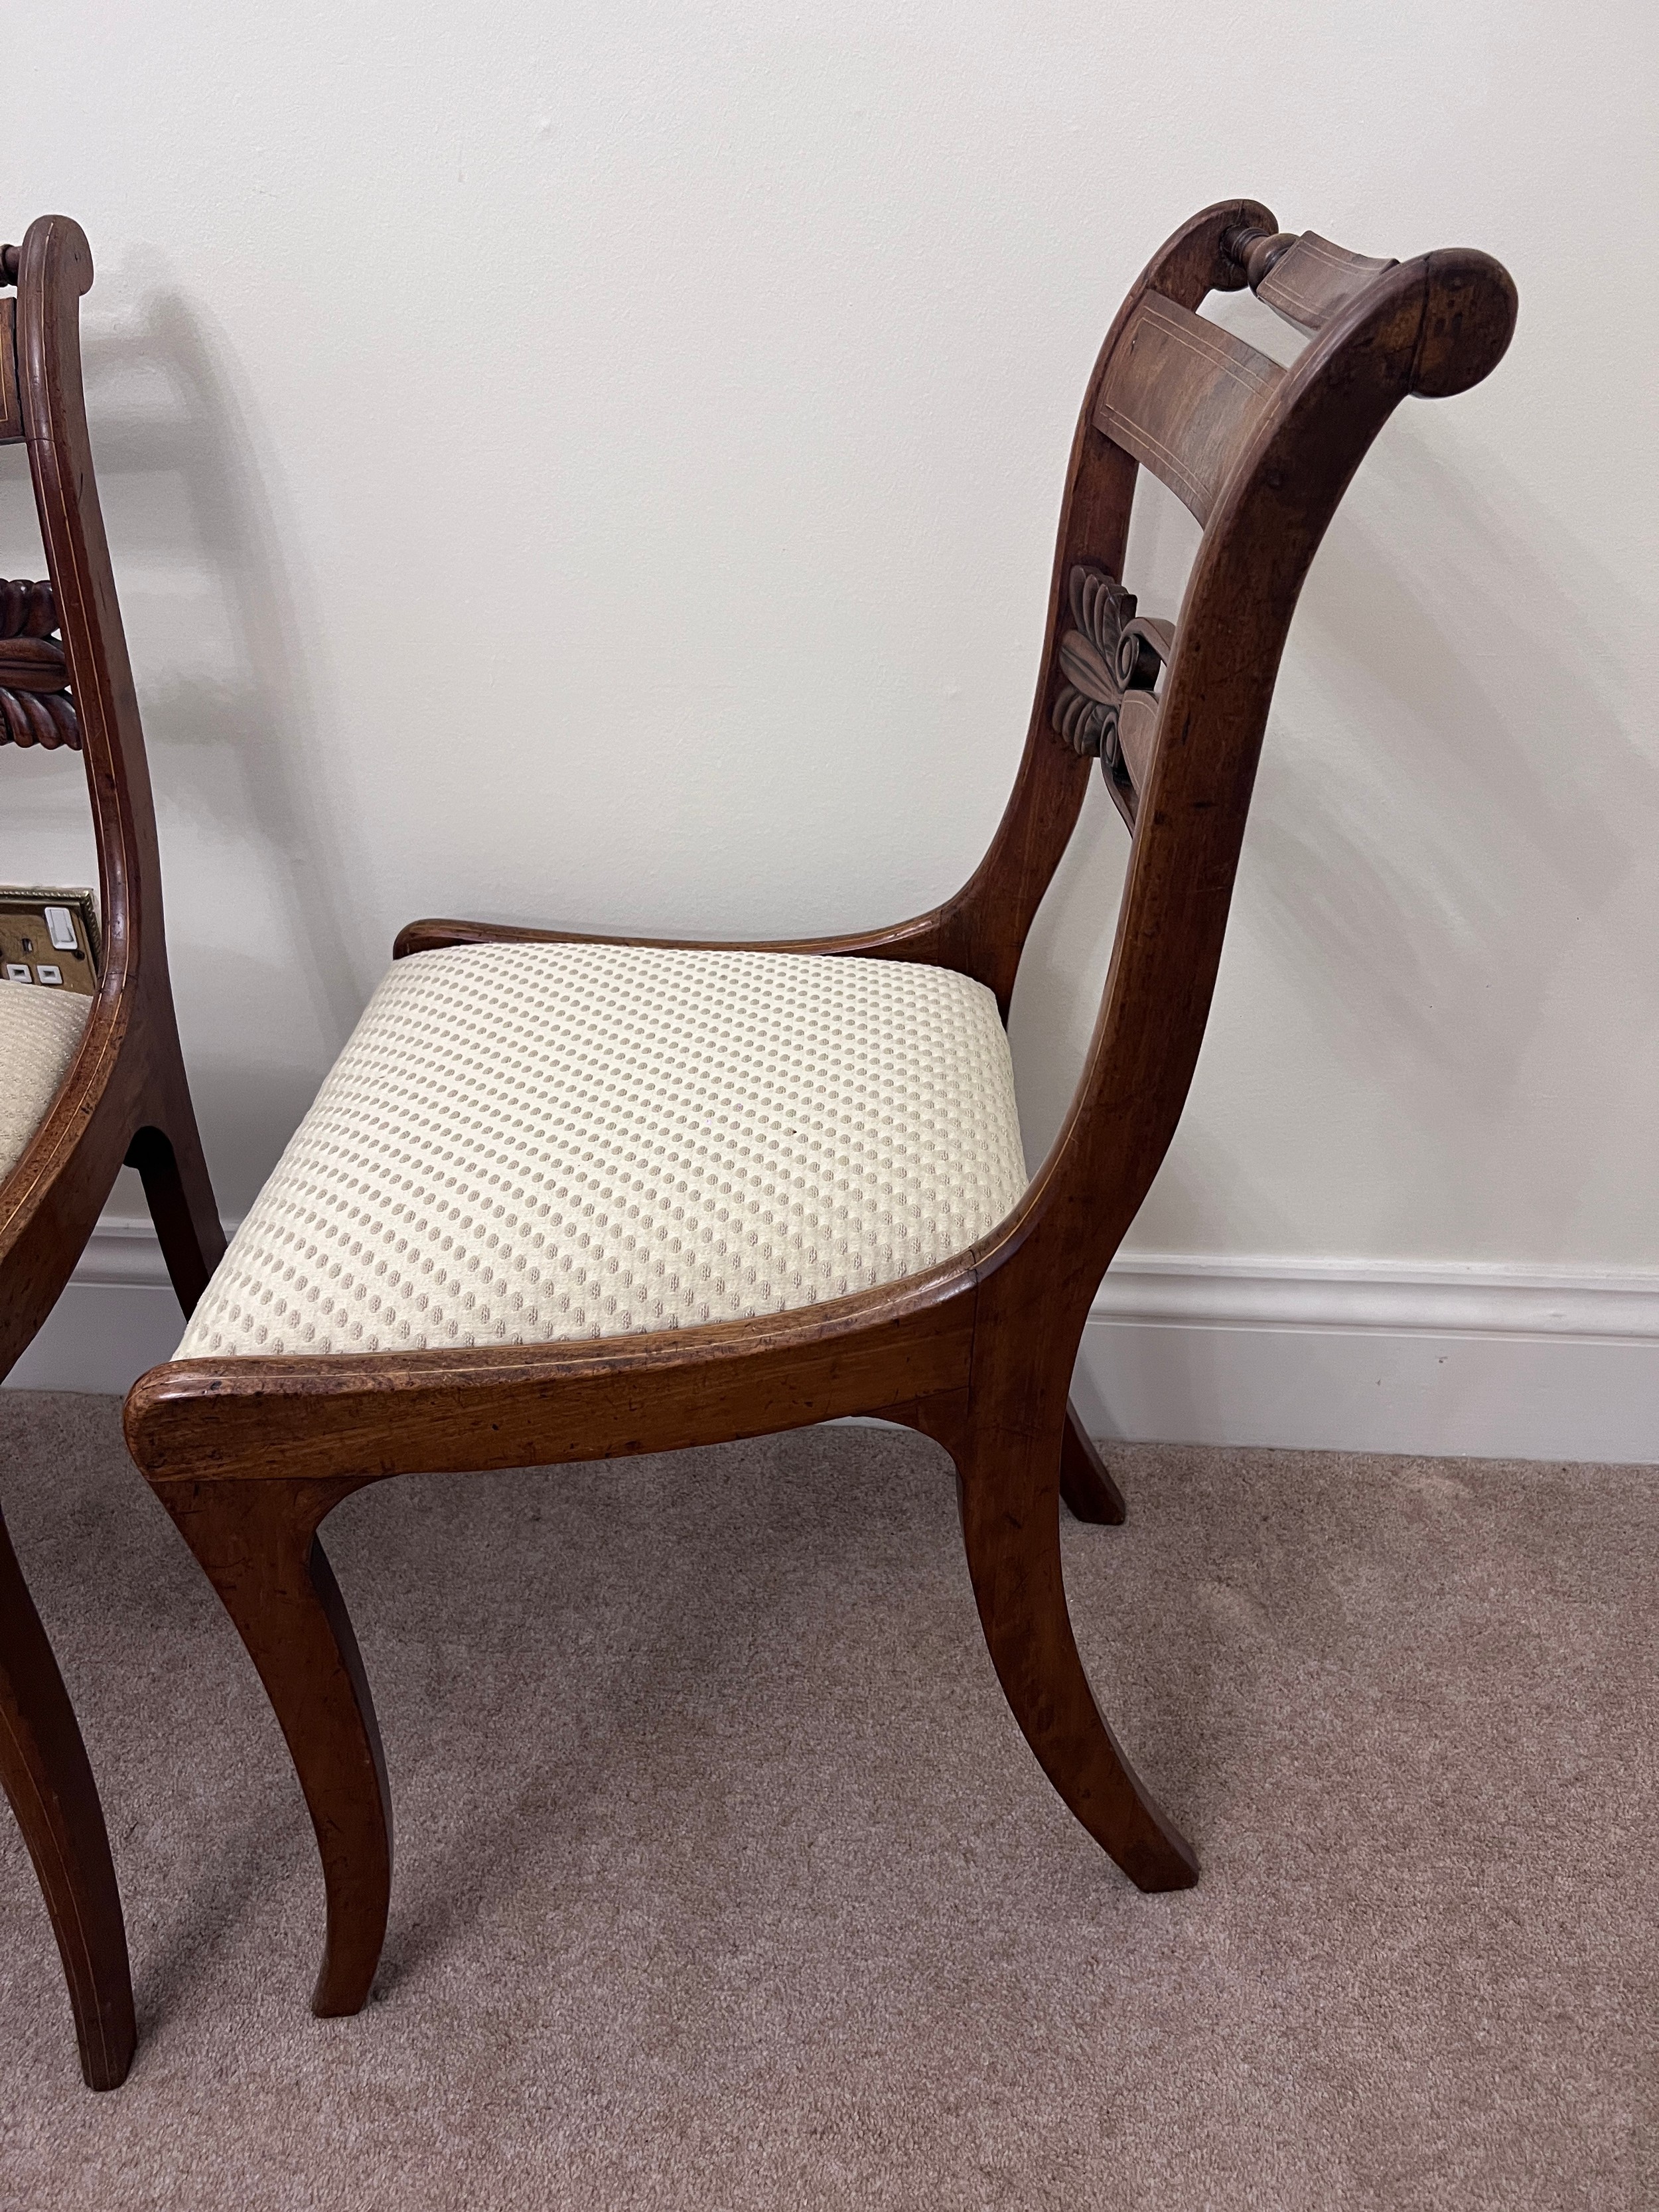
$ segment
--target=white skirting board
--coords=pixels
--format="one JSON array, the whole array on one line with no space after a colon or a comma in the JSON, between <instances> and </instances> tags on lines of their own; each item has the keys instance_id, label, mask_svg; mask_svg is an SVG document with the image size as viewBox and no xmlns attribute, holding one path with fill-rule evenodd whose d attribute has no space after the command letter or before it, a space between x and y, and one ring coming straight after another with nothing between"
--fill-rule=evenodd
<instances>
[{"instance_id":1,"label":"white skirting board","mask_svg":"<svg viewBox=\"0 0 1659 2212\"><path fill-rule=\"evenodd\" d=\"M1085 1331L1073 1395L1090 1428L1102 1438L1291 1446L1361 1451L1636 1462L1659 1462L1659 1275L1562 1275L1504 1267L1174 1257L1135 1254L1121 1256L1103 1285ZM149 1223L111 1220L101 1224L57 1310L9 1379L15 1387L122 1393L145 1368L171 1356L182 1327Z\"/></svg>"},{"instance_id":2,"label":"white skirting board","mask_svg":"<svg viewBox=\"0 0 1659 2212\"><path fill-rule=\"evenodd\" d=\"M1659 1462L1659 1275L1562 1275L1499 1266L1187 1258L1133 1255L1115 1264L1094 1304L1083 1341L1073 1394L1085 1423L1097 1437L1443 1455L1634 1462Z\"/></svg>"}]
</instances>

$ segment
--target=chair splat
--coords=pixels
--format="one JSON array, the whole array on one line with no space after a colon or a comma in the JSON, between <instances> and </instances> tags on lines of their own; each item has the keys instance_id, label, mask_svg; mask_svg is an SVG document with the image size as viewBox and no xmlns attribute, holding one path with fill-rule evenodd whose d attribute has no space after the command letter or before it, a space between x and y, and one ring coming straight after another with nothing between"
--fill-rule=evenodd
<instances>
[{"instance_id":1,"label":"chair splat","mask_svg":"<svg viewBox=\"0 0 1659 2212\"><path fill-rule=\"evenodd\" d=\"M1137 600L1106 570L1091 563L1073 568L1068 582L1068 600L1074 626L1062 633L1055 658L1064 680L1055 697L1050 718L1054 731L1079 754L1097 757L1115 800L1132 828L1155 743L1158 711L1155 686L1173 651L1175 628L1167 622L1137 616Z\"/></svg>"},{"instance_id":2,"label":"chair splat","mask_svg":"<svg viewBox=\"0 0 1659 2212\"><path fill-rule=\"evenodd\" d=\"M16 305L15 298L0 301L0 445L21 442L26 434L17 368L15 343ZM15 283L15 274L4 275L3 254L15 254L15 248L0 249L0 283Z\"/></svg>"},{"instance_id":3,"label":"chair splat","mask_svg":"<svg viewBox=\"0 0 1659 2212\"><path fill-rule=\"evenodd\" d=\"M68 688L65 650L57 633L58 625L52 586L46 580L0 580L0 744L81 750L81 734L74 702Z\"/></svg>"}]
</instances>

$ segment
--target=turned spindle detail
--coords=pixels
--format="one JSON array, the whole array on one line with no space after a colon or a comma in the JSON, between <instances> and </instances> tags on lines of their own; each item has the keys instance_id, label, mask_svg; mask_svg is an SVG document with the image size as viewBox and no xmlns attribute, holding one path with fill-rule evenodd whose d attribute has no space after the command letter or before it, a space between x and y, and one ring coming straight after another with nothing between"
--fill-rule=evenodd
<instances>
[{"instance_id":1,"label":"turned spindle detail","mask_svg":"<svg viewBox=\"0 0 1659 2212\"><path fill-rule=\"evenodd\" d=\"M81 734L68 684L64 647L57 635L58 621L52 584L45 580L0 580L0 744L81 750Z\"/></svg>"},{"instance_id":2,"label":"turned spindle detail","mask_svg":"<svg viewBox=\"0 0 1659 2212\"><path fill-rule=\"evenodd\" d=\"M1310 333L1318 331L1365 293L1381 275L1399 265L1396 260L1357 255L1311 232L1296 234L1242 226L1227 234L1224 249L1259 298L1297 328Z\"/></svg>"},{"instance_id":3,"label":"turned spindle detail","mask_svg":"<svg viewBox=\"0 0 1659 2212\"><path fill-rule=\"evenodd\" d=\"M1243 228L1229 234L1224 244L1228 256L1245 272L1247 282L1253 291L1258 290L1261 282L1297 242L1297 234L1284 232L1270 233L1258 229Z\"/></svg>"}]
</instances>

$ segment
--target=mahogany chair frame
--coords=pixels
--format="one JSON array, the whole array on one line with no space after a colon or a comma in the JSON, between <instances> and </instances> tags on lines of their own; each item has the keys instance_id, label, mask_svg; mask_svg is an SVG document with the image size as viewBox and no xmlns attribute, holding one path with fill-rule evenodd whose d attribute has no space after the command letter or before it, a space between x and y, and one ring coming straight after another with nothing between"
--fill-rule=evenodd
<instances>
[{"instance_id":1,"label":"mahogany chair frame","mask_svg":"<svg viewBox=\"0 0 1659 2212\"><path fill-rule=\"evenodd\" d=\"M972 1249L921 1275L814 1307L740 1322L624 1338L392 1355L194 1359L153 1370L128 1399L129 1445L217 1589L258 1668L288 1741L313 1820L326 1887L326 1940L313 2007L322 2015L353 2013L368 1996L386 1925L392 1851L389 1786L363 1667L316 1531L332 1506L364 1486L403 1472L506 1468L674 1449L871 1413L910 1425L943 1445L956 1465L969 1569L988 1644L1012 1710L1059 1795L1133 1881L1146 1891L1184 1887L1197 1878L1194 1855L1134 1775L1092 1698L1066 1609L1057 1518L1062 1486L1088 1518L1121 1514L1068 1414L1068 1386L1088 1307L1170 1145L1186 1098L1210 1005L1263 730L1288 627L1308 566L1352 474L1393 409L1409 394L1443 396L1477 383L1502 356L1515 319L1515 289L1495 261L1462 249L1388 264L1281 233L1267 209L1243 200L1208 208L1175 233L1128 294L1091 380L1070 460L1037 697L1012 796L981 866L943 906L884 931L753 949L933 963L978 978L1006 1011L1026 935L1072 833L1097 757L1133 837L1115 950L1088 1060L1062 1130L1013 1212ZM1163 477L1205 525L1178 626L1138 622L1119 585L1138 465ZM1195 313L1206 294L1251 284L1313 336L1285 371ZM403 931L395 954L492 941L586 942L561 931L428 920Z\"/></svg>"},{"instance_id":2,"label":"mahogany chair frame","mask_svg":"<svg viewBox=\"0 0 1659 2212\"><path fill-rule=\"evenodd\" d=\"M89 448L80 359L79 305L94 276L86 237L70 218L49 215L31 224L21 246L0 249L0 443L26 443L50 582L0 586L0 742L78 747L84 761L100 860L104 954L82 1040L48 1113L0 1188L0 1377L8 1373L58 1300L125 1163L137 1168L173 1285L186 1314L194 1308L225 1248L184 1070L166 955L155 827L145 749ZM68 1694L2 1522L0 1525L0 1774L42 1887L70 1990L83 2075L94 2089L118 2086L131 2065L136 2028L122 1911L97 1790Z\"/></svg>"}]
</instances>

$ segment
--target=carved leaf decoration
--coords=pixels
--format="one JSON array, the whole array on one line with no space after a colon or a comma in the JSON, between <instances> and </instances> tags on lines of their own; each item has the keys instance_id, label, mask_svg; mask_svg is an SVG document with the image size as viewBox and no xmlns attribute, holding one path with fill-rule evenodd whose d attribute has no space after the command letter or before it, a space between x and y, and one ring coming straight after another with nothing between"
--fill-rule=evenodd
<instances>
[{"instance_id":1,"label":"carved leaf decoration","mask_svg":"<svg viewBox=\"0 0 1659 2212\"><path fill-rule=\"evenodd\" d=\"M1122 688L1115 675L1118 648L1124 625L1135 614L1136 599L1105 571L1079 565L1073 568L1068 582L1068 599L1075 627L1062 634L1057 658L1066 682L1055 699L1052 717L1054 729L1078 753L1099 756L1109 767L1117 762L1117 720Z\"/></svg>"},{"instance_id":2,"label":"carved leaf decoration","mask_svg":"<svg viewBox=\"0 0 1659 2212\"><path fill-rule=\"evenodd\" d=\"M81 736L73 701L68 688L64 649L56 633L58 623L52 585L45 580L0 580L0 744L80 750Z\"/></svg>"},{"instance_id":3,"label":"carved leaf decoration","mask_svg":"<svg viewBox=\"0 0 1659 2212\"><path fill-rule=\"evenodd\" d=\"M1057 658L1064 682L1055 698L1051 718L1055 732L1079 753L1099 756L1104 773L1141 783L1150 758L1158 708L1152 691L1172 648L1173 633L1168 623L1136 618L1137 599L1105 570L1081 565L1073 568L1068 581L1068 599L1074 625L1061 635ZM1126 746L1127 726L1133 726L1133 744Z\"/></svg>"}]
</instances>

